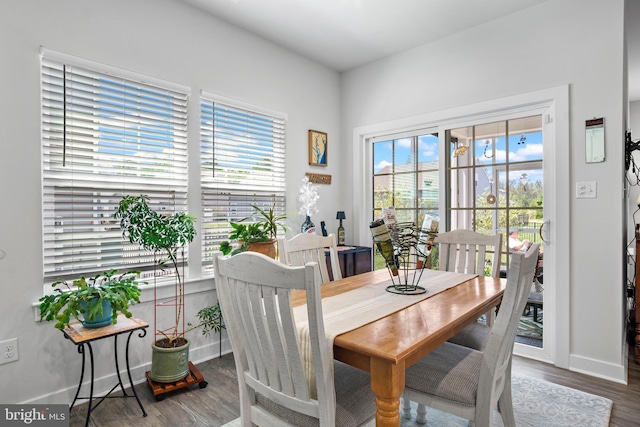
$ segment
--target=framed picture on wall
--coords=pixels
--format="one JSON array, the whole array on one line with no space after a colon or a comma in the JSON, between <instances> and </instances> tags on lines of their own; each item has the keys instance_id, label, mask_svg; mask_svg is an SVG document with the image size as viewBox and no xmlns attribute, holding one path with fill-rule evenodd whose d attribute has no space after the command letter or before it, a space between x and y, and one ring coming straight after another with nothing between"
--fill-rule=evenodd
<instances>
[{"instance_id":1,"label":"framed picture on wall","mask_svg":"<svg viewBox=\"0 0 640 427\"><path fill-rule=\"evenodd\" d=\"M328 142L327 133L319 131L313 130L309 130L309 165L316 166L327 166L327 156Z\"/></svg>"}]
</instances>

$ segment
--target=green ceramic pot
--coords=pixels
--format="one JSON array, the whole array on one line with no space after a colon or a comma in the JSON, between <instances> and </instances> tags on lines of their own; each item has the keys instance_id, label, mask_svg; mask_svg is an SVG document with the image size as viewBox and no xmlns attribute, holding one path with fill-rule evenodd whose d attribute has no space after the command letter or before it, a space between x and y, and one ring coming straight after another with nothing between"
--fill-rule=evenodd
<instances>
[{"instance_id":1,"label":"green ceramic pot","mask_svg":"<svg viewBox=\"0 0 640 427\"><path fill-rule=\"evenodd\" d=\"M149 376L152 380L161 383L170 383L178 381L186 377L189 372L189 348L190 342L185 338L186 344L179 347L171 348L167 348L152 344L152 364Z\"/></svg>"}]
</instances>

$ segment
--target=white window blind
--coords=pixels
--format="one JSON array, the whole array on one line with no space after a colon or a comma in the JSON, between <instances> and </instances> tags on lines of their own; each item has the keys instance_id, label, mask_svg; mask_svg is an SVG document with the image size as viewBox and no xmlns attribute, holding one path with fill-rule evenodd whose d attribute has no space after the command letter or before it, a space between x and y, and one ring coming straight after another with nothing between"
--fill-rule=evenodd
<instances>
[{"instance_id":1,"label":"white window blind","mask_svg":"<svg viewBox=\"0 0 640 427\"><path fill-rule=\"evenodd\" d=\"M238 221L252 214L254 204L267 209L274 207L276 214L284 214L286 209L285 194L285 116L255 111L251 109L203 98L201 104L201 180L202 210L201 233L203 245L203 269L212 269L212 253L218 250L220 242L227 239L231 228L229 223Z\"/></svg>"},{"instance_id":2,"label":"white window blind","mask_svg":"<svg viewBox=\"0 0 640 427\"><path fill-rule=\"evenodd\" d=\"M152 208L169 213L186 211L187 177L187 92L143 82L144 76L123 78L101 70L101 64L88 65L86 60L79 65L51 58L42 56L41 77L43 179L44 271L45 280L113 269L143 269L153 263L153 254L145 253L137 246L124 241L118 223L113 216L122 195L148 195Z\"/></svg>"}]
</instances>

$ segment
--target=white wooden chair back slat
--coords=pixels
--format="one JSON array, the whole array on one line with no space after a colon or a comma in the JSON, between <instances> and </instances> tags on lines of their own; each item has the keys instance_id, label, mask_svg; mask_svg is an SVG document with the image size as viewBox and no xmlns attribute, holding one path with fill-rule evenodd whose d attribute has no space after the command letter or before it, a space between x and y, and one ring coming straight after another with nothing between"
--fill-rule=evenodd
<instances>
[{"instance_id":1,"label":"white wooden chair back slat","mask_svg":"<svg viewBox=\"0 0 640 427\"><path fill-rule=\"evenodd\" d=\"M227 325L236 363L241 401L241 414L244 425L278 426L287 425L284 421L256 403L256 392L281 406L320 419L320 425L332 426L335 422L335 391L332 367L333 361L326 343L320 295L320 276L317 262L300 267L290 267L258 253L246 252L230 257L215 256L214 263L217 289L223 316ZM308 382L304 373L302 357L298 344L290 292L296 289L306 290L310 337L315 376L317 399L311 396Z\"/></svg>"},{"instance_id":2,"label":"white wooden chair back slat","mask_svg":"<svg viewBox=\"0 0 640 427\"><path fill-rule=\"evenodd\" d=\"M447 342L408 369L407 375L412 379L407 381L404 398L419 402L417 423L426 423L424 405L429 406L470 420L469 425L482 426L492 426L494 410L498 404L504 426L515 427L511 390L511 365L513 348L520 317L527 300L537 263L539 244L532 244L526 254L516 253L511 256L506 288L503 296L499 314L491 331L486 346L482 352ZM478 375L477 389L469 389L468 393L460 392L460 378L464 375ZM473 382L462 382L467 385Z\"/></svg>"},{"instance_id":3,"label":"white wooden chair back slat","mask_svg":"<svg viewBox=\"0 0 640 427\"><path fill-rule=\"evenodd\" d=\"M480 274L484 275L485 266L488 252L486 247L491 247L493 251L489 260L491 264L491 277L498 277L500 270L500 260L502 253L502 237L500 234L492 235L486 235L469 230L461 229L451 231L439 234L433 241L439 245L439 269L449 271L472 274Z\"/></svg>"},{"instance_id":4,"label":"white wooden chair back slat","mask_svg":"<svg viewBox=\"0 0 640 427\"><path fill-rule=\"evenodd\" d=\"M327 236L322 236L306 233L301 233L288 240L284 239L278 239L278 250L280 261L285 264L291 266L302 266L310 262L314 262L318 263L322 283L328 283L331 279L326 263L325 250L329 249L331 271L333 280L340 280L342 276L337 251L336 237L333 233Z\"/></svg>"},{"instance_id":5,"label":"white wooden chair back slat","mask_svg":"<svg viewBox=\"0 0 640 427\"><path fill-rule=\"evenodd\" d=\"M491 277L499 277L502 251L502 237L500 234L494 235L486 235L469 230L463 229L459 229L440 234L434 238L434 243L439 245L439 270L471 274L485 275L485 264L488 260L491 264ZM486 324L492 327L495 315L493 309L486 313ZM491 257L487 258L488 251L486 251L489 246L493 251Z\"/></svg>"},{"instance_id":6,"label":"white wooden chair back slat","mask_svg":"<svg viewBox=\"0 0 640 427\"><path fill-rule=\"evenodd\" d=\"M506 385L511 382L511 366L512 354L519 321L527 300L536 268L539 249L539 244L532 244L525 254L518 253L512 255L507 280L507 284L501 305L500 314L496 320L483 353L483 361L480 372L480 380L478 388L478 406L493 408L498 401ZM490 399L487 405L486 399Z\"/></svg>"}]
</instances>

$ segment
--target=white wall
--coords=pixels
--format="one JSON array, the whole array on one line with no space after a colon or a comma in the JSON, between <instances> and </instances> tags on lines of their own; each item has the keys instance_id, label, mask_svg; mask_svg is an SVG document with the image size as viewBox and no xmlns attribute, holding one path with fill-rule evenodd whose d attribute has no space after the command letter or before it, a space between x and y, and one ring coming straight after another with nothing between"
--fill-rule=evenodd
<instances>
[{"instance_id":1,"label":"white wall","mask_svg":"<svg viewBox=\"0 0 640 427\"><path fill-rule=\"evenodd\" d=\"M338 155L340 121L339 74L333 71L211 17L181 2L169 0L106 0L89 2L81 0L3 0L0 4L0 120L0 193L3 199L0 214L0 247L7 255L0 261L1 299L0 341L18 336L20 361L0 366L0 403L66 403L71 401L79 376L81 356L50 323L36 323L32 306L42 294L41 180L39 74L39 46L192 87L190 110L190 165L198 167L198 95L201 90L288 114L287 151L288 208L298 226L305 219L298 216L298 189L305 172L332 173L334 184L320 188L320 212L313 218L317 224L324 218L330 231L338 227L334 212L345 209L338 194L343 166ZM323 130L329 134L329 167L313 169L307 165L307 133L309 129ZM143 380L150 361L150 344L154 334L150 331L144 339L132 338L131 358L135 380ZM187 301L187 318L191 320L198 309L215 301L212 279L187 284L193 293ZM192 359L198 361L218 354L217 336L206 339L193 332ZM94 345L97 356L105 356L95 377L99 378L112 373L111 342ZM153 314L151 302L133 308L134 315L153 323ZM199 194L196 187L192 192L191 211L197 216ZM114 384L108 380L97 383L102 390Z\"/></svg>"},{"instance_id":2,"label":"white wall","mask_svg":"<svg viewBox=\"0 0 640 427\"><path fill-rule=\"evenodd\" d=\"M353 129L515 95L566 85L570 86L569 140L557 140L556 144L569 144L571 152L568 168L571 181L565 191L570 199L571 222L554 225L569 228L567 247L571 249L570 262L559 267L561 276L570 278L567 283L556 283L567 297L571 305L559 308L569 321L569 343L559 343L568 351L559 357L572 369L620 381L626 380L625 360L626 356L624 316L623 310L625 227L623 197L623 146L626 114L623 99L623 1L564 0L545 2L521 12L345 73L342 79L343 120L342 125L343 140L353 139ZM584 133L585 119L604 116L606 125L606 162L595 164L585 164ZM573 191L576 181L597 181L598 199L575 200ZM344 154L355 161L351 151ZM355 195L362 189L352 188Z\"/></svg>"},{"instance_id":3,"label":"white wall","mask_svg":"<svg viewBox=\"0 0 640 427\"><path fill-rule=\"evenodd\" d=\"M624 117L622 102L622 0L554 0L497 21L344 74L342 78L334 72L208 16L180 2L165 0L108 0L90 2L79 0L3 0L0 4L0 129L0 193L3 199L0 215L0 249L7 253L1 261L0 340L19 337L20 361L0 366L0 378L12 387L0 387L0 403L36 402L62 403L71 401L78 378L81 357L51 324L34 322L32 304L42 295L41 178L39 123L39 46L190 86L192 90L190 112L197 113L197 96L200 89L288 114L287 145L288 212L298 212L298 184L306 171L333 175L333 185L320 187L320 213L313 218L317 226L324 218L330 231L336 228L335 211L346 210L347 242L352 238L353 195L361 190L353 187L350 169L354 162L351 146L353 128L566 84L571 85L570 141L572 153L570 189L580 180L597 180L599 192L596 201L571 201L572 223L558 225L570 228L572 260L565 268L570 270L569 290L571 297L571 367L604 376L623 365L622 268L623 239L622 172ZM601 164L584 164L584 120L595 116L606 117L607 161ZM307 164L307 129L317 129L329 132L329 167L311 169ZM131 357L135 380L141 380L149 366L151 334L143 339L132 338ZM189 317L202 305L215 301L211 279L189 284L199 292L188 298ZM196 362L217 353L217 337L206 339L193 333ZM133 307L134 314L152 322L151 303ZM112 363L110 357L102 363L96 377L110 375ZM98 355L108 356L112 344L98 343L95 349ZM198 142L197 127L191 126L188 140ZM112 383L98 382L103 389Z\"/></svg>"}]
</instances>

